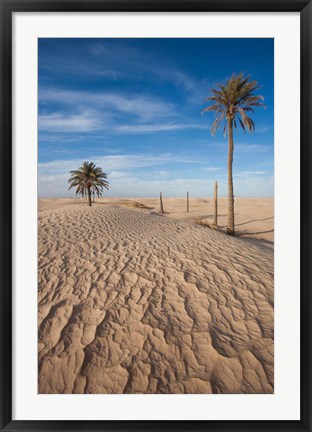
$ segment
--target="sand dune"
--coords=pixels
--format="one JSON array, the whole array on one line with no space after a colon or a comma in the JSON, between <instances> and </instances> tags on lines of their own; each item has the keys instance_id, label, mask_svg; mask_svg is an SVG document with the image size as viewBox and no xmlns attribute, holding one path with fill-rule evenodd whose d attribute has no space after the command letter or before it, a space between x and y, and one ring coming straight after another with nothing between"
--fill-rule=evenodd
<instances>
[{"instance_id":1,"label":"sand dune","mask_svg":"<svg viewBox=\"0 0 312 432\"><path fill-rule=\"evenodd\" d=\"M270 243L270 248L259 239L258 246L240 238L234 238L193 223L194 214L183 220L172 213L165 216L158 215L155 210L137 207L126 200L122 202L101 200L99 204L90 208L78 200L40 200L39 207L39 291L38 297L39 323L39 393L273 393L273 259L272 240L262 239ZM273 213L267 212L254 219L273 218ZM145 205L153 208L153 203L146 200Z\"/></svg>"}]
</instances>

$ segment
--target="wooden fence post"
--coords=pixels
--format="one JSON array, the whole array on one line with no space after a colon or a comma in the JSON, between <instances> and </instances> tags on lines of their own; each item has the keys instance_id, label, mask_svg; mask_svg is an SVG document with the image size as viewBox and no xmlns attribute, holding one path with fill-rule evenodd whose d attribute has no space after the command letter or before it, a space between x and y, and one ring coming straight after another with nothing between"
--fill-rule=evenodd
<instances>
[{"instance_id":1,"label":"wooden fence post","mask_svg":"<svg viewBox=\"0 0 312 432\"><path fill-rule=\"evenodd\" d=\"M163 202L162 196L162 192L160 192L160 212L163 213L164 213Z\"/></svg>"},{"instance_id":2,"label":"wooden fence post","mask_svg":"<svg viewBox=\"0 0 312 432\"><path fill-rule=\"evenodd\" d=\"M218 184L216 180L214 187L214 219L213 223L216 227L217 226L218 212Z\"/></svg>"},{"instance_id":3,"label":"wooden fence post","mask_svg":"<svg viewBox=\"0 0 312 432\"><path fill-rule=\"evenodd\" d=\"M187 212L189 212L189 194L187 191Z\"/></svg>"}]
</instances>

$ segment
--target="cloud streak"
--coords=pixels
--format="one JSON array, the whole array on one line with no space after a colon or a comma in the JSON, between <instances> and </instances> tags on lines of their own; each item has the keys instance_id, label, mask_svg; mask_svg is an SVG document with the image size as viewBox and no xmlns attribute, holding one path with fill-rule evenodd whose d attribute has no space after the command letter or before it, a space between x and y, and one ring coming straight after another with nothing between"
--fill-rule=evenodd
<instances>
[{"instance_id":1,"label":"cloud streak","mask_svg":"<svg viewBox=\"0 0 312 432\"><path fill-rule=\"evenodd\" d=\"M66 107L84 109L101 109L101 114L107 118L111 118L117 115L124 114L132 116L143 122L151 120L167 118L168 115L173 116L176 109L173 104L160 99L145 95L137 95L129 93L125 94L108 92L102 92L82 91L66 90L51 88L41 88L39 91L39 102L52 103Z\"/></svg>"},{"instance_id":2,"label":"cloud streak","mask_svg":"<svg viewBox=\"0 0 312 432\"><path fill-rule=\"evenodd\" d=\"M86 111L79 114L52 113L44 115L39 115L38 120L38 124L39 130L45 131L56 132L89 132L98 130L103 128L103 125L97 113L89 111Z\"/></svg>"},{"instance_id":3,"label":"cloud streak","mask_svg":"<svg viewBox=\"0 0 312 432\"><path fill-rule=\"evenodd\" d=\"M135 134L181 130L186 129L209 129L208 123L194 123L190 122L181 115L176 115L177 109L174 105L164 101L145 96L135 96L107 93L100 93L46 89L39 92L39 101L45 104L53 103L65 107L67 111L49 113L39 115L39 130L51 132L89 132L101 130L116 133ZM81 111L77 113L72 113L73 109ZM129 119L133 120L129 125ZM173 119L169 123L168 119Z\"/></svg>"},{"instance_id":4,"label":"cloud streak","mask_svg":"<svg viewBox=\"0 0 312 432\"><path fill-rule=\"evenodd\" d=\"M115 129L119 132L130 133L146 133L155 132L170 131L188 129L204 129L208 128L204 125L191 123L184 123L186 124L178 123L155 123L151 124L127 125L123 125Z\"/></svg>"},{"instance_id":5,"label":"cloud streak","mask_svg":"<svg viewBox=\"0 0 312 432\"><path fill-rule=\"evenodd\" d=\"M148 155L140 154L135 155L127 154L121 155L92 156L83 159L87 160L91 160L98 165L102 167L104 171L117 171L132 168L144 168L157 166L170 163L181 164L199 164L206 163L202 159L183 154L177 155L179 154L146 154ZM39 173L44 174L58 174L68 172L76 168L81 165L81 159L72 159L68 160L64 159L65 160L55 160L47 162L42 162L38 164Z\"/></svg>"},{"instance_id":6,"label":"cloud streak","mask_svg":"<svg viewBox=\"0 0 312 432\"><path fill-rule=\"evenodd\" d=\"M245 153L262 152L268 152L273 151L273 146L264 144L253 144L243 143L241 144L236 144L235 147L235 151L237 151L241 153Z\"/></svg>"}]
</instances>

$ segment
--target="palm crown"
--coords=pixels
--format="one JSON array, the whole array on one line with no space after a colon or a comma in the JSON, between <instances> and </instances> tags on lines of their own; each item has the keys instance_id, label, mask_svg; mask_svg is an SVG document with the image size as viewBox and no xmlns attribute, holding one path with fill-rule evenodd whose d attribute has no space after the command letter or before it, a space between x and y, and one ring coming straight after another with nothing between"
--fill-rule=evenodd
<instances>
[{"instance_id":1,"label":"palm crown","mask_svg":"<svg viewBox=\"0 0 312 432\"><path fill-rule=\"evenodd\" d=\"M223 125L223 132L226 133L228 122L232 120L235 128L237 127L237 122L245 132L247 128L250 133L256 128L253 120L247 113L251 112L254 113L253 107L264 106L262 102L264 96L253 94L259 87L257 81L251 81L249 76L245 77L241 74L237 75L233 74L231 78L227 80L225 85L220 85L215 89L211 90L212 96L205 99L214 103L201 112L215 111L215 119L210 130L214 136L220 125Z\"/></svg>"},{"instance_id":2,"label":"palm crown","mask_svg":"<svg viewBox=\"0 0 312 432\"><path fill-rule=\"evenodd\" d=\"M90 194L91 191L94 195L96 193L99 197L102 193L104 188L108 189L110 183L106 180L108 175L102 171L102 168L98 167L92 162L84 162L78 170L69 171L72 177L68 180L70 184L69 189L73 187L77 187L76 191L76 195L82 195L82 197Z\"/></svg>"}]
</instances>

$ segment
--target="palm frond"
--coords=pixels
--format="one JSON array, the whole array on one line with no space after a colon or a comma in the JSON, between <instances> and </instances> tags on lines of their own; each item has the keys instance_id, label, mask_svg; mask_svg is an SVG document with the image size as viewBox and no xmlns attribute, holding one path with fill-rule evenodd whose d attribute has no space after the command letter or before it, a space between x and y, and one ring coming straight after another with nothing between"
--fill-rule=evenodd
<instances>
[{"instance_id":1,"label":"palm frond","mask_svg":"<svg viewBox=\"0 0 312 432\"><path fill-rule=\"evenodd\" d=\"M262 101L264 100L263 96L255 94L255 91L259 89L259 86L256 80L251 81L250 76L245 76L241 73L237 75L233 74L226 82L225 84L220 84L215 88L211 90L211 95L204 100L211 102L211 104L202 110L202 113L215 111L215 118L212 124L211 129L212 135L215 135L218 129L223 125L223 132L226 134L228 120L232 120L235 128L239 125L245 133L246 129L251 133L255 128L255 124L252 118L247 113L254 113L254 107L260 106L266 108Z\"/></svg>"},{"instance_id":2,"label":"palm frond","mask_svg":"<svg viewBox=\"0 0 312 432\"><path fill-rule=\"evenodd\" d=\"M83 197L87 195L88 191L93 194L102 195L102 193L104 188L109 189L109 182L105 179L107 179L107 173L103 172L102 168L98 167L92 162L83 162L79 169L70 171L71 176L68 181L69 183L69 189L76 187L76 195L80 195Z\"/></svg>"}]
</instances>

